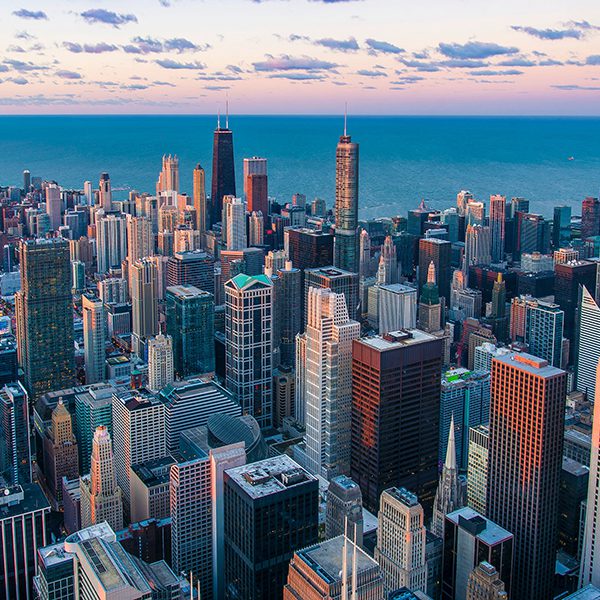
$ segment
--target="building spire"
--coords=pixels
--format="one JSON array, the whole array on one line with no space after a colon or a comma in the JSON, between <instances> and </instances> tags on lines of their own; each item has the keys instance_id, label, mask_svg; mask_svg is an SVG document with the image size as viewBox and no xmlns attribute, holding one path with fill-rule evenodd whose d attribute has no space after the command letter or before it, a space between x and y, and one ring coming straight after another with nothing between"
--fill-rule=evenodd
<instances>
[{"instance_id":1,"label":"building spire","mask_svg":"<svg viewBox=\"0 0 600 600\"><path fill-rule=\"evenodd\" d=\"M427 283L437 284L436 283L436 274L435 265L433 261L432 259L428 267L427 279Z\"/></svg>"},{"instance_id":2,"label":"building spire","mask_svg":"<svg viewBox=\"0 0 600 600\"><path fill-rule=\"evenodd\" d=\"M454 417L452 412L451 422L450 425L446 456L445 465L445 469L452 469L456 470L457 466L456 455L455 434Z\"/></svg>"}]
</instances>

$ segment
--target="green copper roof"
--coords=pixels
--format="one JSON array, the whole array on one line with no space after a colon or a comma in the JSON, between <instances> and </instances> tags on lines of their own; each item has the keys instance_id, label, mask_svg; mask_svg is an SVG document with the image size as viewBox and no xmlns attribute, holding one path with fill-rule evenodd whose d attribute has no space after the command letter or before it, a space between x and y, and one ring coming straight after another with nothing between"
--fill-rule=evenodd
<instances>
[{"instance_id":1,"label":"green copper roof","mask_svg":"<svg viewBox=\"0 0 600 600\"><path fill-rule=\"evenodd\" d=\"M232 278L231 281L237 288L241 289L246 287L256 282L261 283L265 285L271 286L272 284L271 280L265 275L261 275L251 276L241 273Z\"/></svg>"}]
</instances>

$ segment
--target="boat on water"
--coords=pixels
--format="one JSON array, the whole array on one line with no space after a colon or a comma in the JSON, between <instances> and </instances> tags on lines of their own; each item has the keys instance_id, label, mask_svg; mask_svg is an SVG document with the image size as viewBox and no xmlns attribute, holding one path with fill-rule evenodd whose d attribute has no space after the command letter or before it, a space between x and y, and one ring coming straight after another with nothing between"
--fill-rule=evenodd
<instances>
[{"instance_id":1,"label":"boat on water","mask_svg":"<svg viewBox=\"0 0 600 600\"><path fill-rule=\"evenodd\" d=\"M569 162L570 161L574 161L575 160L573 156L572 156L568 157Z\"/></svg>"}]
</instances>

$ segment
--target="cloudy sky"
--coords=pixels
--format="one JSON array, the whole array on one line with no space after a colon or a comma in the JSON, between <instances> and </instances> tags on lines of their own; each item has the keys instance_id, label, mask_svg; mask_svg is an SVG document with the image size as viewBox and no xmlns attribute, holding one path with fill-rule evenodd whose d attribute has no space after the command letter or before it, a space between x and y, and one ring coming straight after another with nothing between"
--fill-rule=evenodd
<instances>
[{"instance_id":1,"label":"cloudy sky","mask_svg":"<svg viewBox=\"0 0 600 600\"><path fill-rule=\"evenodd\" d=\"M229 99L234 113L339 113L347 101L351 112L366 114L527 114L600 115L600 2L596 0L329 0L50 0L1 0L0 12L3 34L0 44L0 113L213 113Z\"/></svg>"}]
</instances>

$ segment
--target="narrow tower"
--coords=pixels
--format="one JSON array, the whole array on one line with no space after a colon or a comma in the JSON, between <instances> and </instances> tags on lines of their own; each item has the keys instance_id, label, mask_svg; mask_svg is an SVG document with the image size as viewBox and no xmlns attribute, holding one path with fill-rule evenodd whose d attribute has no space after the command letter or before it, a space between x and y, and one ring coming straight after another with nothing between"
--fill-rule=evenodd
<instances>
[{"instance_id":1,"label":"narrow tower","mask_svg":"<svg viewBox=\"0 0 600 600\"><path fill-rule=\"evenodd\" d=\"M227 109L226 124L224 128L221 127L220 115L217 120L217 127L214 132L213 145L213 157L211 191L211 220L213 224L221 221L223 202L223 196L230 195L236 196L235 171L234 162L233 139L233 131L229 129L228 116L228 107Z\"/></svg>"}]
</instances>

